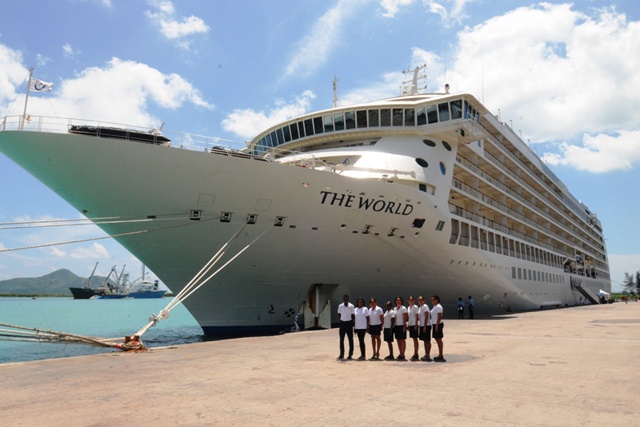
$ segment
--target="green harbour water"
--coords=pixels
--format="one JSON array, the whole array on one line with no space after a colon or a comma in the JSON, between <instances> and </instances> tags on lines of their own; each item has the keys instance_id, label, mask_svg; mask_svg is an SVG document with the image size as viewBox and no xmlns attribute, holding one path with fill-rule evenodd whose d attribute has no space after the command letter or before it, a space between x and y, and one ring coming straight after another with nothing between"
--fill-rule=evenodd
<instances>
[{"instance_id":1,"label":"green harbour water","mask_svg":"<svg viewBox=\"0 0 640 427\"><path fill-rule=\"evenodd\" d=\"M0 323L102 338L123 338L127 335L132 335L148 323L150 316L165 308L172 298L150 299L135 299L131 298L108 300L75 300L71 298L51 297L32 298L28 297L0 297ZM32 343L0 340L0 363L18 362L105 353L115 351L108 348L100 348L82 344ZM170 318L162 320L143 335L142 340L148 348L204 341L204 337L201 328L184 306L179 305L170 312Z\"/></svg>"}]
</instances>

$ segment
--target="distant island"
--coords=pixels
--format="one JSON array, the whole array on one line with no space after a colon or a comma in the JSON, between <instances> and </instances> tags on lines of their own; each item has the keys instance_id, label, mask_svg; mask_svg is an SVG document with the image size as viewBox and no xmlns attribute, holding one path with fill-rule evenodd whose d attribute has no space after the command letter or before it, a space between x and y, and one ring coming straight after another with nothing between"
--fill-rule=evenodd
<instances>
[{"instance_id":1,"label":"distant island","mask_svg":"<svg viewBox=\"0 0 640 427\"><path fill-rule=\"evenodd\" d=\"M4 280L0 281L0 296L67 296L72 297L69 287L81 287L88 279L79 277L69 270L65 269L58 270L40 277L26 277ZM91 286L94 287L100 286L104 281L104 277L94 276L91 281Z\"/></svg>"},{"instance_id":2,"label":"distant island","mask_svg":"<svg viewBox=\"0 0 640 427\"><path fill-rule=\"evenodd\" d=\"M0 297L12 297L16 296L35 297L73 297L69 288L86 286L87 278L83 278L66 269L60 269L51 273L38 277L28 277L0 280ZM105 277L99 276L93 276L91 280L91 287L96 288L104 284ZM174 296L170 291L164 296ZM109 280L109 283L114 284L113 280Z\"/></svg>"}]
</instances>

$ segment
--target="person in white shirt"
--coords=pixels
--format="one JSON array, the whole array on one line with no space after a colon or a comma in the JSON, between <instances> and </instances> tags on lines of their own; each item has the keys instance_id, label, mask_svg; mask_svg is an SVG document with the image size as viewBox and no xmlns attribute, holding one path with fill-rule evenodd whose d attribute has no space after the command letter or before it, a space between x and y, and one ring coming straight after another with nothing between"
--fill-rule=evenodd
<instances>
[{"instance_id":1,"label":"person in white shirt","mask_svg":"<svg viewBox=\"0 0 640 427\"><path fill-rule=\"evenodd\" d=\"M433 306L430 313L431 314L432 328L433 333L432 334L437 344L439 353L433 360L436 362L446 362L443 356L443 329L444 325L442 321L443 315L443 309L440 303L440 298L436 295L432 295L431 299Z\"/></svg>"},{"instance_id":2,"label":"person in white shirt","mask_svg":"<svg viewBox=\"0 0 640 427\"><path fill-rule=\"evenodd\" d=\"M425 302L423 297L419 296L418 300L419 304L419 340L423 341L424 345L425 355L419 360L426 361L433 361L430 357L431 343L431 324L430 311L428 306Z\"/></svg>"},{"instance_id":3,"label":"person in white shirt","mask_svg":"<svg viewBox=\"0 0 640 427\"><path fill-rule=\"evenodd\" d=\"M408 323L409 336L413 341L414 349L414 353L410 360L413 361L419 361L419 353L418 355L419 348L418 339L419 333L418 326L419 308L414 304L414 300L413 296L409 296L408 299L409 306L407 307Z\"/></svg>"},{"instance_id":4,"label":"person in white shirt","mask_svg":"<svg viewBox=\"0 0 640 427\"><path fill-rule=\"evenodd\" d=\"M389 355L383 360L394 360L393 350L394 330L395 316L395 312L392 307L392 303L390 301L386 301L386 310L383 321L384 323L384 341L388 343Z\"/></svg>"},{"instance_id":5,"label":"person in white shirt","mask_svg":"<svg viewBox=\"0 0 640 427\"><path fill-rule=\"evenodd\" d=\"M355 331L358 338L361 356L357 360L365 360L366 357L365 352L365 336L367 331L369 327L369 312L368 308L364 306L364 299L358 298L357 302L357 306L355 309Z\"/></svg>"},{"instance_id":6,"label":"person in white shirt","mask_svg":"<svg viewBox=\"0 0 640 427\"><path fill-rule=\"evenodd\" d=\"M355 309L353 304L349 303L349 295L343 295L343 304L338 305L338 313L340 316L339 334L340 338L340 352L339 359L344 359L344 340L345 334L348 338L349 344L349 352L348 359L352 359L354 347L353 336L353 322L355 314Z\"/></svg>"},{"instance_id":7,"label":"person in white shirt","mask_svg":"<svg viewBox=\"0 0 640 427\"><path fill-rule=\"evenodd\" d=\"M398 296L395 300L396 304L395 311L395 318L394 335L396 340L398 344L399 354L395 360L405 361L406 340L406 324L408 316L407 313L407 308L403 305L403 301L402 297Z\"/></svg>"},{"instance_id":8,"label":"person in white shirt","mask_svg":"<svg viewBox=\"0 0 640 427\"><path fill-rule=\"evenodd\" d=\"M382 323L384 318L384 314L382 308L378 306L375 298L371 297L370 299L369 316L369 333L371 336L372 345L373 349L373 355L371 359L375 360L379 359L379 355L381 344L381 337Z\"/></svg>"}]
</instances>

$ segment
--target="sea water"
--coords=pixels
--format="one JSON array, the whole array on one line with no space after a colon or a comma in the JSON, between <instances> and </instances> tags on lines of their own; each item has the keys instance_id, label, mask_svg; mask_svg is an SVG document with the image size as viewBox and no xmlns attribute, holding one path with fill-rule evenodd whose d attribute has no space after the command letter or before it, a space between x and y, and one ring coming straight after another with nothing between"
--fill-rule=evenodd
<instances>
[{"instance_id":1,"label":"sea water","mask_svg":"<svg viewBox=\"0 0 640 427\"><path fill-rule=\"evenodd\" d=\"M8 324L100 338L120 338L122 343L125 336L134 334L148 323L150 315L157 314L168 305L172 298L150 299L106 299L75 300L71 298L47 298L8 297L0 299L0 323ZM66 344L42 342L38 343L6 341L0 335L0 363L28 361L113 352L113 349L89 346L84 344ZM162 320L145 332L142 339L148 348L204 341L204 337L201 328L184 306L179 305L170 311L170 318Z\"/></svg>"}]
</instances>

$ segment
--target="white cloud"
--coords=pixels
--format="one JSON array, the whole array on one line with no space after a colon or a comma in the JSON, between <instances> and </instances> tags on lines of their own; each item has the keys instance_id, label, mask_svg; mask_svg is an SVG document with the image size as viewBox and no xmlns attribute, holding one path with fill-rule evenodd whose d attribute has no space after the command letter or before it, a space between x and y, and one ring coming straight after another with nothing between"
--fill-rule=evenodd
<instances>
[{"instance_id":1,"label":"white cloud","mask_svg":"<svg viewBox=\"0 0 640 427\"><path fill-rule=\"evenodd\" d=\"M380 0L380 4L384 11L383 16L389 18L393 18L399 12L402 7L406 7L412 4L416 0Z\"/></svg>"},{"instance_id":2,"label":"white cloud","mask_svg":"<svg viewBox=\"0 0 640 427\"><path fill-rule=\"evenodd\" d=\"M556 166L560 165L567 166L580 170L587 170L591 172L600 173L610 172L616 170L630 170L636 164L640 163L640 130L634 131L627 131L623 130L613 135L606 134L588 135L583 136L581 145L564 143L559 144L559 153L546 153L541 156L546 163Z\"/></svg>"},{"instance_id":3,"label":"white cloud","mask_svg":"<svg viewBox=\"0 0 640 427\"><path fill-rule=\"evenodd\" d=\"M260 132L278 123L303 114L307 112L311 102L316 96L310 91L305 91L292 102L288 103L281 101L277 102L275 107L267 113L263 111L255 111L251 109L236 109L223 120L222 125L223 129L246 139L253 138Z\"/></svg>"},{"instance_id":4,"label":"white cloud","mask_svg":"<svg viewBox=\"0 0 640 427\"><path fill-rule=\"evenodd\" d=\"M2 105L2 113L6 112L9 106L8 103L14 100L16 96L16 86L26 82L28 75L28 70L22 64L23 58L21 52L8 48L0 43L0 105Z\"/></svg>"},{"instance_id":5,"label":"white cloud","mask_svg":"<svg viewBox=\"0 0 640 427\"><path fill-rule=\"evenodd\" d=\"M402 82L412 77L412 72L405 76L396 70L384 73L379 81L367 86L348 91L345 95L340 97L339 104L342 106L355 105L401 95ZM419 48L412 48L411 70L415 67L426 63L428 66L428 75L441 75L442 67L439 57L435 54ZM429 84L429 91L437 90L435 85Z\"/></svg>"},{"instance_id":6,"label":"white cloud","mask_svg":"<svg viewBox=\"0 0 640 427\"><path fill-rule=\"evenodd\" d=\"M172 2L168 1L150 0L150 5L157 8L158 12L147 11L146 15L159 26L161 32L167 39L176 41L178 46L188 50L190 47L190 41L185 39L189 36L201 33L207 33L210 29L202 19L193 15L185 18L176 17L176 12Z\"/></svg>"},{"instance_id":7,"label":"white cloud","mask_svg":"<svg viewBox=\"0 0 640 427\"><path fill-rule=\"evenodd\" d=\"M465 5L475 0L446 0L439 2L432 0L425 0L425 3L428 8L429 12L440 16L442 22L445 27L450 27L455 24L460 24L467 16L465 12ZM452 7L448 9L443 3L448 4L453 3Z\"/></svg>"},{"instance_id":8,"label":"white cloud","mask_svg":"<svg viewBox=\"0 0 640 427\"><path fill-rule=\"evenodd\" d=\"M62 81L51 94L51 98L35 97L29 101L29 112L33 115L49 115L52 104L59 116L86 119L98 119L111 122L132 124L142 126L158 126L160 121L149 113L147 104L151 101L163 108L175 110L188 103L205 108L213 108L190 83L177 74L165 74L145 64L113 58L103 67L91 67L84 70L75 78Z\"/></svg>"},{"instance_id":9,"label":"white cloud","mask_svg":"<svg viewBox=\"0 0 640 427\"><path fill-rule=\"evenodd\" d=\"M71 58L75 57L82 52L76 50L68 43L66 43L66 44L62 46L63 54L64 58Z\"/></svg>"},{"instance_id":10,"label":"white cloud","mask_svg":"<svg viewBox=\"0 0 640 427\"><path fill-rule=\"evenodd\" d=\"M366 0L339 0L335 7L330 9L318 19L312 27L308 35L302 39L293 53L290 60L285 69L285 77L296 75L308 76L315 72L316 69L324 64L335 46L338 45L342 34L342 27L346 20L351 17Z\"/></svg>"},{"instance_id":11,"label":"white cloud","mask_svg":"<svg viewBox=\"0 0 640 427\"><path fill-rule=\"evenodd\" d=\"M460 33L453 66L448 72L448 79L455 91L468 91L474 94L497 114L499 108L503 120L513 122L513 127L535 142L546 141L563 141L558 152L545 155L547 162L598 172L628 168L640 159L640 144L634 144L640 120L640 84L640 23L636 21L628 22L625 16L617 13L613 9L595 10L589 16L572 9L572 4L541 4L536 6L519 8Z\"/></svg>"},{"instance_id":12,"label":"white cloud","mask_svg":"<svg viewBox=\"0 0 640 427\"><path fill-rule=\"evenodd\" d=\"M38 53L37 55L36 53L36 65L37 63L38 67L41 67L45 65L50 62L51 62L51 58L48 57L44 55Z\"/></svg>"}]
</instances>

